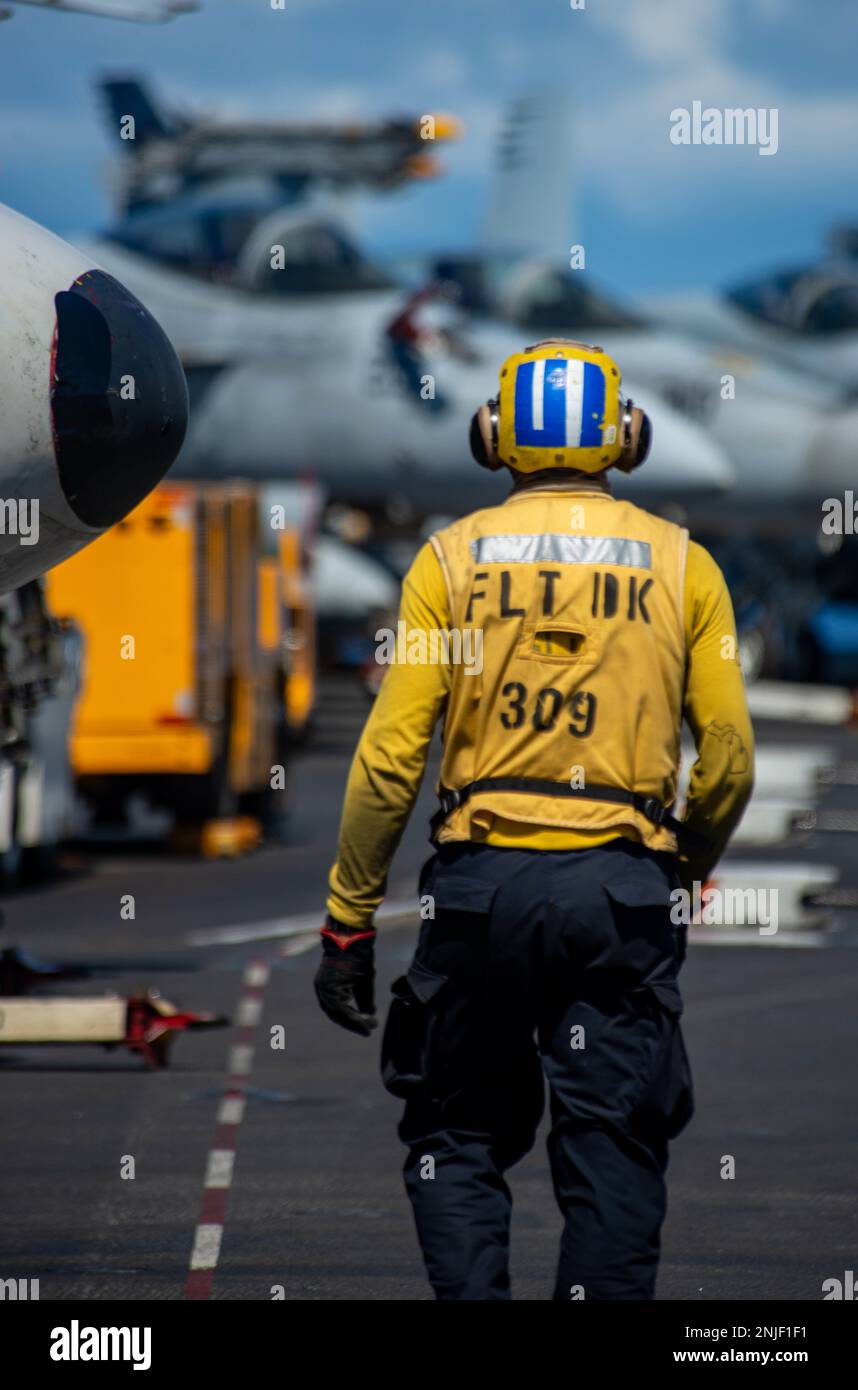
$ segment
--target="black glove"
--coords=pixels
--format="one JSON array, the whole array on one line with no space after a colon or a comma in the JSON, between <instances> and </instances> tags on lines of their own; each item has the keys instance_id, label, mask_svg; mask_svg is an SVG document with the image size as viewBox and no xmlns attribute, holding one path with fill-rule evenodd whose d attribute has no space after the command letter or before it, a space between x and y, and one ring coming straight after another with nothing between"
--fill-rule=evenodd
<instances>
[{"instance_id":1,"label":"black glove","mask_svg":"<svg viewBox=\"0 0 858 1390\"><path fill-rule=\"evenodd\" d=\"M368 1037L377 1026L378 1021L375 1015L374 982L375 978L374 947L376 932L374 928L352 928L336 922L330 916L321 931L323 958L315 977L315 990L321 1009L332 1021L349 1031Z\"/></svg>"}]
</instances>

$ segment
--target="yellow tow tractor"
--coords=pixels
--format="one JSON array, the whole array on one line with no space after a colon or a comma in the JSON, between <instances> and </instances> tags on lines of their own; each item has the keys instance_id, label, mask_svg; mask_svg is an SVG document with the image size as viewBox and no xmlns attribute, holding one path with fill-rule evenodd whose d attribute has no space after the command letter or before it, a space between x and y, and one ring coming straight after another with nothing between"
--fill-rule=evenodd
<instances>
[{"instance_id":1,"label":"yellow tow tractor","mask_svg":"<svg viewBox=\"0 0 858 1390\"><path fill-rule=\"evenodd\" d=\"M315 613L312 599L305 540L297 527L274 533L277 539L277 560L282 583L283 627L286 648L284 700L286 724L290 740L296 744L304 743L309 734L317 695L316 668Z\"/></svg>"},{"instance_id":2,"label":"yellow tow tractor","mask_svg":"<svg viewBox=\"0 0 858 1390\"><path fill-rule=\"evenodd\" d=\"M76 620L84 635L84 676L71 736L71 761L80 790L102 821L121 819L129 794L140 791L151 805L171 810L181 831L197 837L203 853L235 853L258 841L261 821L282 808L288 728L287 712L289 683L284 570L279 556L272 562L269 542L260 521L257 491L244 483L162 484L110 532L48 574L48 600L55 615Z\"/></svg>"}]
</instances>

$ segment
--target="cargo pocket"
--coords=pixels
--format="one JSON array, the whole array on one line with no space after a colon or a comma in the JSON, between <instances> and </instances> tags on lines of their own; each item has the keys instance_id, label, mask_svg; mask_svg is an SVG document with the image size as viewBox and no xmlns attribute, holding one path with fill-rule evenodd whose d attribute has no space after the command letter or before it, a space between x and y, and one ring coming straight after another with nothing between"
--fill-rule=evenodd
<instances>
[{"instance_id":1,"label":"cargo pocket","mask_svg":"<svg viewBox=\"0 0 858 1390\"><path fill-rule=\"evenodd\" d=\"M623 874L605 881L604 888L610 898L618 904L632 908L661 908L667 911L671 904L671 885L664 874L655 863L640 860L633 872L627 871Z\"/></svg>"},{"instance_id":2,"label":"cargo pocket","mask_svg":"<svg viewBox=\"0 0 858 1390\"><path fill-rule=\"evenodd\" d=\"M459 872L439 855L430 861L431 871L421 876L421 896L430 898L431 915L422 922L416 956L407 973L393 983L391 1004L382 1040L381 1065L383 1084L391 1094L407 1099L419 1096L432 1100L445 1088L452 1057L460 1046L471 1000L485 970L486 943L491 907L498 885Z\"/></svg>"},{"instance_id":3,"label":"cargo pocket","mask_svg":"<svg viewBox=\"0 0 858 1390\"><path fill-rule=\"evenodd\" d=\"M490 912L498 888L497 884L460 873L440 871L436 870L431 888L431 893L436 913L459 913L487 917Z\"/></svg>"},{"instance_id":4,"label":"cargo pocket","mask_svg":"<svg viewBox=\"0 0 858 1390\"><path fill-rule=\"evenodd\" d=\"M692 1077L681 1031L683 1004L676 976L684 955L685 929L672 921L674 877L653 860L643 860L603 884L613 908L614 924L619 935L617 964L636 975L640 982L628 995L640 1032L639 1075L641 1084L629 1115L633 1127L658 1145L680 1133L693 1115Z\"/></svg>"},{"instance_id":5,"label":"cargo pocket","mask_svg":"<svg viewBox=\"0 0 858 1390\"><path fill-rule=\"evenodd\" d=\"M671 896L674 887L657 865L648 863L639 866L634 874L627 874L605 882L604 889L609 899L615 906L615 917L622 935L634 935L641 932L647 935L653 946L661 950L665 957L672 958L672 970L678 971L685 958L687 929L683 924L674 922L672 910L675 901Z\"/></svg>"},{"instance_id":6,"label":"cargo pocket","mask_svg":"<svg viewBox=\"0 0 858 1390\"><path fill-rule=\"evenodd\" d=\"M645 987L660 1020L662 1039L651 1081L638 1106L638 1119L664 1139L674 1139L685 1127L694 1114L693 1087L690 1066L681 1030L682 998L676 982L661 981Z\"/></svg>"},{"instance_id":7,"label":"cargo pocket","mask_svg":"<svg viewBox=\"0 0 858 1390\"><path fill-rule=\"evenodd\" d=\"M437 996L447 982L446 978L415 961L406 974L395 981L392 987L392 999L382 1041L381 1064L383 1084L390 1094L407 1099L429 1086L432 1073L433 1038L438 1024Z\"/></svg>"}]
</instances>

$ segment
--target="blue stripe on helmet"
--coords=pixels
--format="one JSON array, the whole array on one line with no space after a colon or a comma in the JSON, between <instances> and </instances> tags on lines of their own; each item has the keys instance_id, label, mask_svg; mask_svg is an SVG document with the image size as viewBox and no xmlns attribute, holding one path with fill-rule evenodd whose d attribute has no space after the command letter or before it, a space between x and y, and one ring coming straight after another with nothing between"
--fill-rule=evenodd
<instances>
[{"instance_id":1,"label":"blue stripe on helmet","mask_svg":"<svg viewBox=\"0 0 858 1390\"><path fill-rule=\"evenodd\" d=\"M599 447L602 443L601 422L604 416L605 394L604 374L600 366L587 362L583 363L583 395L580 438L566 440L566 396L569 364L563 359L550 358L546 361L543 394L543 420L541 429L535 429L533 417L533 382L536 363L532 361L518 365L515 387L515 441L517 445L553 448L574 447Z\"/></svg>"},{"instance_id":2,"label":"blue stripe on helmet","mask_svg":"<svg viewBox=\"0 0 858 1390\"><path fill-rule=\"evenodd\" d=\"M542 396L543 410L543 427L539 430L534 427L532 394L536 362L521 363L517 370L515 389L515 441L517 445L556 448L562 448L565 444L565 363L552 359L545 363L545 383ZM550 380L551 374L558 367L563 368L561 380Z\"/></svg>"},{"instance_id":3,"label":"blue stripe on helmet","mask_svg":"<svg viewBox=\"0 0 858 1390\"><path fill-rule=\"evenodd\" d=\"M515 384L514 435L516 444L522 445L533 441L525 435L533 436L532 405L532 388L535 363L530 362L518 365Z\"/></svg>"},{"instance_id":4,"label":"blue stripe on helmet","mask_svg":"<svg viewBox=\"0 0 858 1390\"><path fill-rule=\"evenodd\" d=\"M599 447L602 443L602 432L600 426L604 416L605 400L605 380L602 368L594 363L585 362L584 366L583 401L580 446L585 447Z\"/></svg>"}]
</instances>

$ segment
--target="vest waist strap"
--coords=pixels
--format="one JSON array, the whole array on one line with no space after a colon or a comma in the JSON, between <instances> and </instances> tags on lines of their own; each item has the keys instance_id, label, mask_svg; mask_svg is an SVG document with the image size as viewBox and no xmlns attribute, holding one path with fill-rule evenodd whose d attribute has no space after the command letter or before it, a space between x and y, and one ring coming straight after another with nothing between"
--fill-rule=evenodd
<instances>
[{"instance_id":1,"label":"vest waist strap","mask_svg":"<svg viewBox=\"0 0 858 1390\"><path fill-rule=\"evenodd\" d=\"M523 793L544 796L602 801L630 806L655 824L675 835L683 852L700 854L709 851L709 842L705 837L687 827L656 798L619 787L593 784L580 788L546 779L514 777L488 777L476 780L458 789L439 788L440 810L431 818L430 827L433 840L447 816L464 804L475 794L486 791Z\"/></svg>"}]
</instances>

